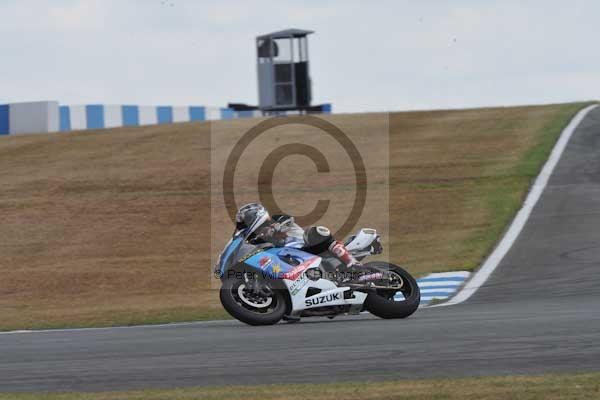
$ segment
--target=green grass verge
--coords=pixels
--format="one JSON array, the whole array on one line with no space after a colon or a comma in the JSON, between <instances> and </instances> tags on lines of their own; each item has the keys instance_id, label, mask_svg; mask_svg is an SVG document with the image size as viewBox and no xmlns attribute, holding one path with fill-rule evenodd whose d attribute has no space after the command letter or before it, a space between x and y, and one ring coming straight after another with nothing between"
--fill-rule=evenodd
<instances>
[{"instance_id":1,"label":"green grass verge","mask_svg":"<svg viewBox=\"0 0 600 400\"><path fill-rule=\"evenodd\" d=\"M6 324L0 327L0 332L20 330L72 329L91 328L104 328L122 326L157 325L173 323L194 322L214 320L227 320L232 318L226 311L221 308L209 311L186 308L179 309L167 309L156 312L130 311L126 312L118 311L107 311L100 316L94 315L88 320L69 321L35 320L17 325Z\"/></svg>"},{"instance_id":2,"label":"green grass verge","mask_svg":"<svg viewBox=\"0 0 600 400\"><path fill-rule=\"evenodd\" d=\"M195 399L216 400L223 399L266 400L271 399L326 400L351 399L355 400L374 399L446 399L450 400L517 399L531 400L538 399L550 400L559 399L600 399L600 373L587 373L585 374L565 374L553 375L444 379L435 379L403 381L371 382L367 383L359 382L328 384L294 384L193 388L165 390L150 390L123 392L42 394L0 394L0 400L153 400L188 400Z\"/></svg>"}]
</instances>

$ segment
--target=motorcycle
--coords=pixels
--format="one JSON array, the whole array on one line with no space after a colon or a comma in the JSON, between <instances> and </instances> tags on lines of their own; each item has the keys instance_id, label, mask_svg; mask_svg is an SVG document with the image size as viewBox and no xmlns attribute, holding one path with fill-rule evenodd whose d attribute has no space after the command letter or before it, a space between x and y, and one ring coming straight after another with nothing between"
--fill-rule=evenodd
<instances>
[{"instance_id":1,"label":"motorcycle","mask_svg":"<svg viewBox=\"0 0 600 400\"><path fill-rule=\"evenodd\" d=\"M250 325L271 325L280 321L297 322L301 317L318 316L333 318L338 315L354 315L366 311L381 318L406 318L416 311L420 302L420 291L415 279L403 268L389 263L376 261L362 264L360 276L349 279L344 272L345 267L337 258L326 254L318 256L293 247L274 247L271 243L249 238L251 228L235 231L220 255L214 273L221 279L220 301L227 312L236 319ZM346 247L358 261L382 251L380 237L374 229L362 229L345 241Z\"/></svg>"}]
</instances>

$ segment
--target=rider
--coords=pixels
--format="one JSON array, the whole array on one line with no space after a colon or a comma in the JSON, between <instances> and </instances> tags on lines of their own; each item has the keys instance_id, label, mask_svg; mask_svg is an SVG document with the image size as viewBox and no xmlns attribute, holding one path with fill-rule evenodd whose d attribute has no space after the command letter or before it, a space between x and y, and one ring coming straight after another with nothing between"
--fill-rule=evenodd
<instances>
[{"instance_id":1,"label":"rider","mask_svg":"<svg viewBox=\"0 0 600 400\"><path fill-rule=\"evenodd\" d=\"M328 228L321 226L314 226L304 229L295 223L293 217L286 215L275 215L271 217L265 207L259 203L250 203L241 207L236 214L236 228L239 230L249 228L253 231L248 233L250 238L254 237L271 243L278 247L296 247L310 253L318 255L328 251L332 254L351 270L358 269L362 266L347 249L343 243L334 239Z\"/></svg>"}]
</instances>

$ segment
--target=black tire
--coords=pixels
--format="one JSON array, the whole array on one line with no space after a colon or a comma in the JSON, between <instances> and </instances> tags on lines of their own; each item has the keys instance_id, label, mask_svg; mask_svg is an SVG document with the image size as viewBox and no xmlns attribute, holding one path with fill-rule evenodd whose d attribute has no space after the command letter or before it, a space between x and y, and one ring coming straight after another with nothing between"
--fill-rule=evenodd
<instances>
[{"instance_id":1,"label":"black tire","mask_svg":"<svg viewBox=\"0 0 600 400\"><path fill-rule=\"evenodd\" d=\"M400 275L404 282L403 289L399 290L404 296L406 300L400 301L395 301L393 297L397 291L393 290L378 290L377 293L370 293L367 297L364 304L365 309L371 313L381 318L388 319L405 318L411 315L417 310L420 303L420 290L415 279L404 269L395 265L383 262L373 262L365 264L365 267L387 271L392 271Z\"/></svg>"},{"instance_id":2,"label":"black tire","mask_svg":"<svg viewBox=\"0 0 600 400\"><path fill-rule=\"evenodd\" d=\"M220 292L220 300L222 305L229 314L240 321L253 326L268 325L273 325L280 321L283 317L287 309L286 294L282 289L273 289L271 297L273 306L264 309L252 309L252 307L245 303L236 295L240 285L244 283L242 279L232 277L223 280Z\"/></svg>"}]
</instances>

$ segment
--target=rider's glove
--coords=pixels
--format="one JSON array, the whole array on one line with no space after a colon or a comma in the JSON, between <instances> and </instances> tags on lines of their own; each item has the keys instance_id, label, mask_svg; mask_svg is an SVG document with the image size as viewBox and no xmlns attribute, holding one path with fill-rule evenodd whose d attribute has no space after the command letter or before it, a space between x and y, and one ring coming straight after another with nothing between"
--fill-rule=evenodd
<instances>
[{"instance_id":1,"label":"rider's glove","mask_svg":"<svg viewBox=\"0 0 600 400\"><path fill-rule=\"evenodd\" d=\"M282 230L282 225L279 223L274 223L262 229L258 236L261 239L272 243L276 246L284 246L286 239L286 234Z\"/></svg>"}]
</instances>

